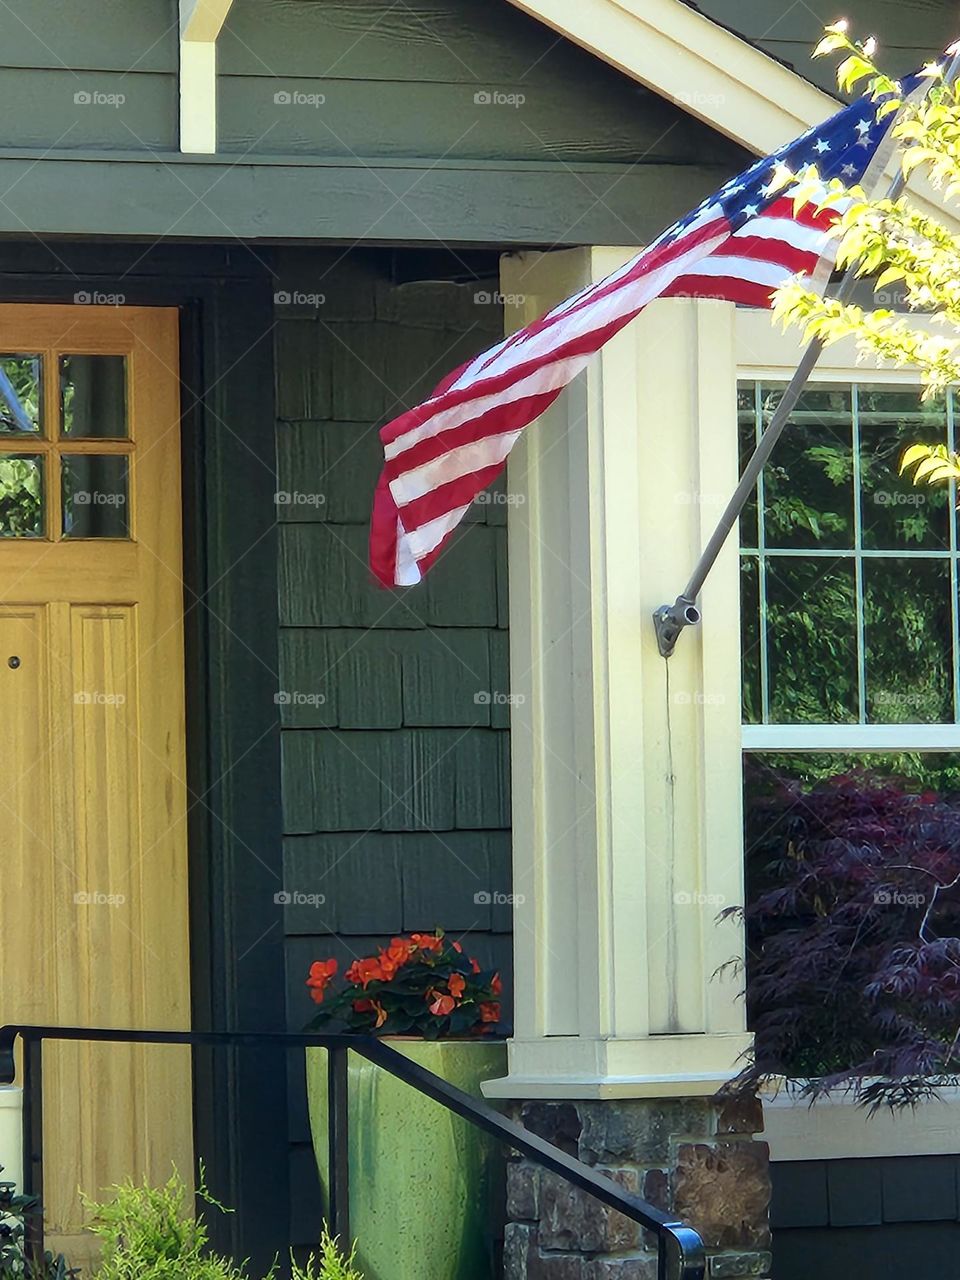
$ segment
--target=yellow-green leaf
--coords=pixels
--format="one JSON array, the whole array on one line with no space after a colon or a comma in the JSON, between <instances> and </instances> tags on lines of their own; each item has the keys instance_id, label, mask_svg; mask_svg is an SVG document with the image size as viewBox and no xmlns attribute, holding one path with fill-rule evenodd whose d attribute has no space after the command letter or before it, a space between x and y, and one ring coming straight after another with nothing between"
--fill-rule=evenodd
<instances>
[{"instance_id":1,"label":"yellow-green leaf","mask_svg":"<svg viewBox=\"0 0 960 1280\"><path fill-rule=\"evenodd\" d=\"M922 459L928 457L931 451L931 447L924 444L914 444L906 449L902 456L900 463L900 474L903 474L906 469Z\"/></svg>"}]
</instances>

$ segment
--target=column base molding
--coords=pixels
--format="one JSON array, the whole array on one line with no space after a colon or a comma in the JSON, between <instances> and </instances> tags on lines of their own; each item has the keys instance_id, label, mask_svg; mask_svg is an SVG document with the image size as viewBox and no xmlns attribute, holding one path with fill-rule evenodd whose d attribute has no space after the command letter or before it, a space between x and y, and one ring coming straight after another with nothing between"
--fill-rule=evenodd
<instances>
[{"instance_id":1,"label":"column base molding","mask_svg":"<svg viewBox=\"0 0 960 1280\"><path fill-rule=\"evenodd\" d=\"M485 1097L508 1099L585 1099L710 1097L736 1076L745 1064L744 1056L752 1046L752 1036L746 1033L723 1034L676 1034L633 1039L588 1039L581 1037L549 1037L527 1040L515 1038L508 1042L508 1076L483 1083Z\"/></svg>"}]
</instances>

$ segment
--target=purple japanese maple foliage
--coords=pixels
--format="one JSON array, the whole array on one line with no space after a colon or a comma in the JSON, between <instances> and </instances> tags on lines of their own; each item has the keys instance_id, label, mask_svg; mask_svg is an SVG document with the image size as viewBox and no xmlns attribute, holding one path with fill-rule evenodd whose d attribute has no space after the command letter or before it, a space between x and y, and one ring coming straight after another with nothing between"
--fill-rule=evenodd
<instances>
[{"instance_id":1,"label":"purple japanese maple foliage","mask_svg":"<svg viewBox=\"0 0 960 1280\"><path fill-rule=\"evenodd\" d=\"M812 1094L849 1085L866 1104L913 1103L960 1072L960 798L908 790L905 784L863 772L845 774L810 786L776 774L760 762L751 762L747 773L747 1004L756 1041L753 1059L736 1084L751 1088L764 1078L783 1075L807 1080Z\"/></svg>"}]
</instances>

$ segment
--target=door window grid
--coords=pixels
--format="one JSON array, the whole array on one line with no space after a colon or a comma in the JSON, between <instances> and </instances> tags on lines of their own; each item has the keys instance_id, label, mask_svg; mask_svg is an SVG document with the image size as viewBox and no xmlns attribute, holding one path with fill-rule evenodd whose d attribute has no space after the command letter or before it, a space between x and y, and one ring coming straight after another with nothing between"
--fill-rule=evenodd
<instances>
[{"instance_id":1,"label":"door window grid","mask_svg":"<svg viewBox=\"0 0 960 1280\"><path fill-rule=\"evenodd\" d=\"M39 493L15 491L16 473L0 465L0 541L28 539L55 542L105 538L127 540L132 536L130 505L134 444L130 424L127 356L100 352L78 354L67 349L51 349L40 352L0 355L0 411L4 420L0 432L0 464L6 459L27 459L40 474ZM120 433L98 435L95 411L87 417L91 425L83 434L70 434L64 407L71 370L86 371L96 384L98 374L109 374L101 383L111 389L111 403L104 405L103 420L120 426ZM34 413L25 415L4 380L32 363L37 369ZM63 483L69 468L82 467L94 481L84 492L79 505L91 508L87 512L78 511L77 496ZM34 503L38 509L33 519L9 510L10 504L21 508ZM98 476L112 477L111 489L101 492L95 481ZM118 379L117 361L123 362ZM26 420L35 417L35 427Z\"/></svg>"},{"instance_id":2,"label":"door window grid","mask_svg":"<svg viewBox=\"0 0 960 1280\"><path fill-rule=\"evenodd\" d=\"M776 717L771 709L770 580L779 563L818 562L824 565L853 565L853 606L856 648L856 716L833 723L830 728L852 723L869 726L868 656L865 610L865 566L880 562L939 562L949 569L951 719L941 715L934 723L944 725L960 721L960 680L957 673L960 650L960 609L958 603L958 546L955 485L950 482L948 498L947 541L941 547L864 546L863 419L866 415L874 426L885 417L894 422L906 416L902 413L864 413L861 405L863 384L851 381L812 385L811 390L848 391L850 398L850 441L852 472L852 546L820 546L798 547L772 545L767 531L768 485L763 473L757 484L755 512L747 511L741 521L741 559L744 570L756 572L759 717L749 715L746 696L748 677L747 651L744 662L744 717L749 738L761 739L764 726L813 724ZM751 432L750 448L760 440L764 426L764 395L783 389L787 380L745 379L738 383L739 416L742 444L745 425ZM945 398L939 415L946 445L955 449L955 398L951 391ZM901 443L903 447L921 434L918 424L907 423ZM868 727L891 731L905 728L902 724L885 723L882 719ZM817 413L796 413L795 421L817 421ZM891 483L896 478L899 455L889 461ZM899 383L883 389L910 391L909 384ZM923 426L929 427L934 416L926 412ZM749 650L749 636L745 630L745 650ZM933 491L921 490L921 496Z\"/></svg>"}]
</instances>

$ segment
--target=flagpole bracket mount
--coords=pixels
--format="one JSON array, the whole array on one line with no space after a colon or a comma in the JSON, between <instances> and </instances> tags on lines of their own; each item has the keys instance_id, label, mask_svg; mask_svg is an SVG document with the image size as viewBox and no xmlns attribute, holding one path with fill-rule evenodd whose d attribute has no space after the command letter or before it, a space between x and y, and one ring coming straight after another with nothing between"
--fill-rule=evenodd
<instances>
[{"instance_id":1,"label":"flagpole bracket mount","mask_svg":"<svg viewBox=\"0 0 960 1280\"><path fill-rule=\"evenodd\" d=\"M682 595L676 598L674 605L663 605L654 612L653 617L659 653L665 659L672 655L680 634L686 627L699 624L701 620L701 613L694 600Z\"/></svg>"}]
</instances>

